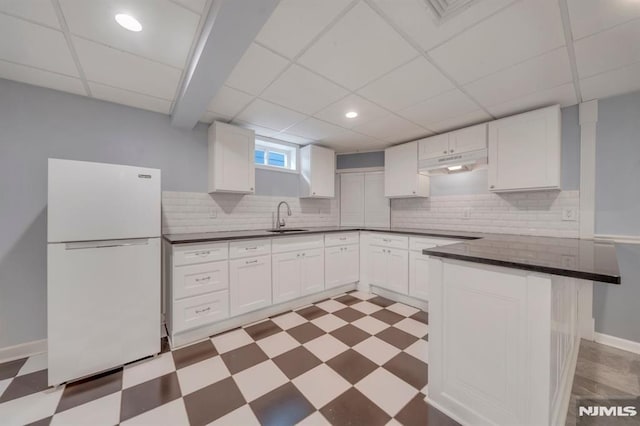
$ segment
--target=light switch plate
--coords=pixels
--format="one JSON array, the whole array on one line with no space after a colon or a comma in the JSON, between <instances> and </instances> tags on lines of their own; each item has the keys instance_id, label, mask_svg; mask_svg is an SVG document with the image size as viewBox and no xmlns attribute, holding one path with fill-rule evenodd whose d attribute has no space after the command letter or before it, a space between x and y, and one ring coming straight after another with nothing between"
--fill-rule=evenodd
<instances>
[{"instance_id":1,"label":"light switch plate","mask_svg":"<svg viewBox=\"0 0 640 426\"><path fill-rule=\"evenodd\" d=\"M565 221L577 221L577 209L575 208L563 208L562 211L562 220Z\"/></svg>"}]
</instances>

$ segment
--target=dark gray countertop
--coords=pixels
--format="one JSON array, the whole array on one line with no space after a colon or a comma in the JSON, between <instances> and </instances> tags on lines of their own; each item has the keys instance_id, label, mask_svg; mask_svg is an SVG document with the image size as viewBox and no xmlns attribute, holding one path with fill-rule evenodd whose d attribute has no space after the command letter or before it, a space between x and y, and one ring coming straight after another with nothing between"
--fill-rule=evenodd
<instances>
[{"instance_id":1,"label":"dark gray countertop","mask_svg":"<svg viewBox=\"0 0 640 426\"><path fill-rule=\"evenodd\" d=\"M311 227L299 232L291 232L282 234L270 232L266 230L250 230L203 233L169 234L163 235L164 239L173 244L223 241L243 239L270 238L321 233L356 231L369 231L395 233L428 237L460 239L466 240L460 243L423 250L425 255L447 258L533 271L608 283L619 284L621 280L614 245L610 243L597 242L590 240L499 234L491 234L457 231L449 231L403 228L326 227Z\"/></svg>"}]
</instances>

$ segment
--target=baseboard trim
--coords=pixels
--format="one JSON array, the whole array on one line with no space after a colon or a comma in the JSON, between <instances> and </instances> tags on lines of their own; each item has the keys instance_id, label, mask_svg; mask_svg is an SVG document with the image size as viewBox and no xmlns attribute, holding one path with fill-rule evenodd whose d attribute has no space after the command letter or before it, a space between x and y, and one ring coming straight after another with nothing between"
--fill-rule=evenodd
<instances>
[{"instance_id":1,"label":"baseboard trim","mask_svg":"<svg viewBox=\"0 0 640 426\"><path fill-rule=\"evenodd\" d=\"M4 348L0 348L0 363L6 362L31 356L42 353L47 351L47 339L41 339Z\"/></svg>"},{"instance_id":2,"label":"baseboard trim","mask_svg":"<svg viewBox=\"0 0 640 426\"><path fill-rule=\"evenodd\" d=\"M596 332L594 338L595 336L595 342L599 343L613 347L633 353L640 354L640 342L637 342L613 336L601 333Z\"/></svg>"}]
</instances>

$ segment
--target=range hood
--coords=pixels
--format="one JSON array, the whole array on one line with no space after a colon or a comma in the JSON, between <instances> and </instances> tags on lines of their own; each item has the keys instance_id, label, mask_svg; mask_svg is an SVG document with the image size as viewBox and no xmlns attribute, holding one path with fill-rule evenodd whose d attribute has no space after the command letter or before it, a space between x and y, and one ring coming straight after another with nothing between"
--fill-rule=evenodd
<instances>
[{"instance_id":1,"label":"range hood","mask_svg":"<svg viewBox=\"0 0 640 426\"><path fill-rule=\"evenodd\" d=\"M444 171L448 168L454 168L457 166L463 166L465 170L471 169L477 164L482 164L487 162L487 149L482 149L480 150L471 151L460 153L450 154L428 159L419 160L418 165L419 171L425 173L435 173Z\"/></svg>"}]
</instances>

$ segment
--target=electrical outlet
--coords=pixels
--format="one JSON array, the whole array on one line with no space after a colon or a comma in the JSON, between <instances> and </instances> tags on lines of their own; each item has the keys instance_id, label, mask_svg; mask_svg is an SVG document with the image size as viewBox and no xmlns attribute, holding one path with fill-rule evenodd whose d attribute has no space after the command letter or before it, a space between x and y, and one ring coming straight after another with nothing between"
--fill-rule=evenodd
<instances>
[{"instance_id":1,"label":"electrical outlet","mask_svg":"<svg viewBox=\"0 0 640 426\"><path fill-rule=\"evenodd\" d=\"M470 219L472 210L471 207L466 207L463 211L462 219Z\"/></svg>"},{"instance_id":2,"label":"electrical outlet","mask_svg":"<svg viewBox=\"0 0 640 426\"><path fill-rule=\"evenodd\" d=\"M214 208L210 208L209 211L209 218L217 218L217 210Z\"/></svg>"},{"instance_id":3,"label":"electrical outlet","mask_svg":"<svg viewBox=\"0 0 640 426\"><path fill-rule=\"evenodd\" d=\"M562 220L565 221L577 221L577 212L576 208L563 208L562 211Z\"/></svg>"}]
</instances>

